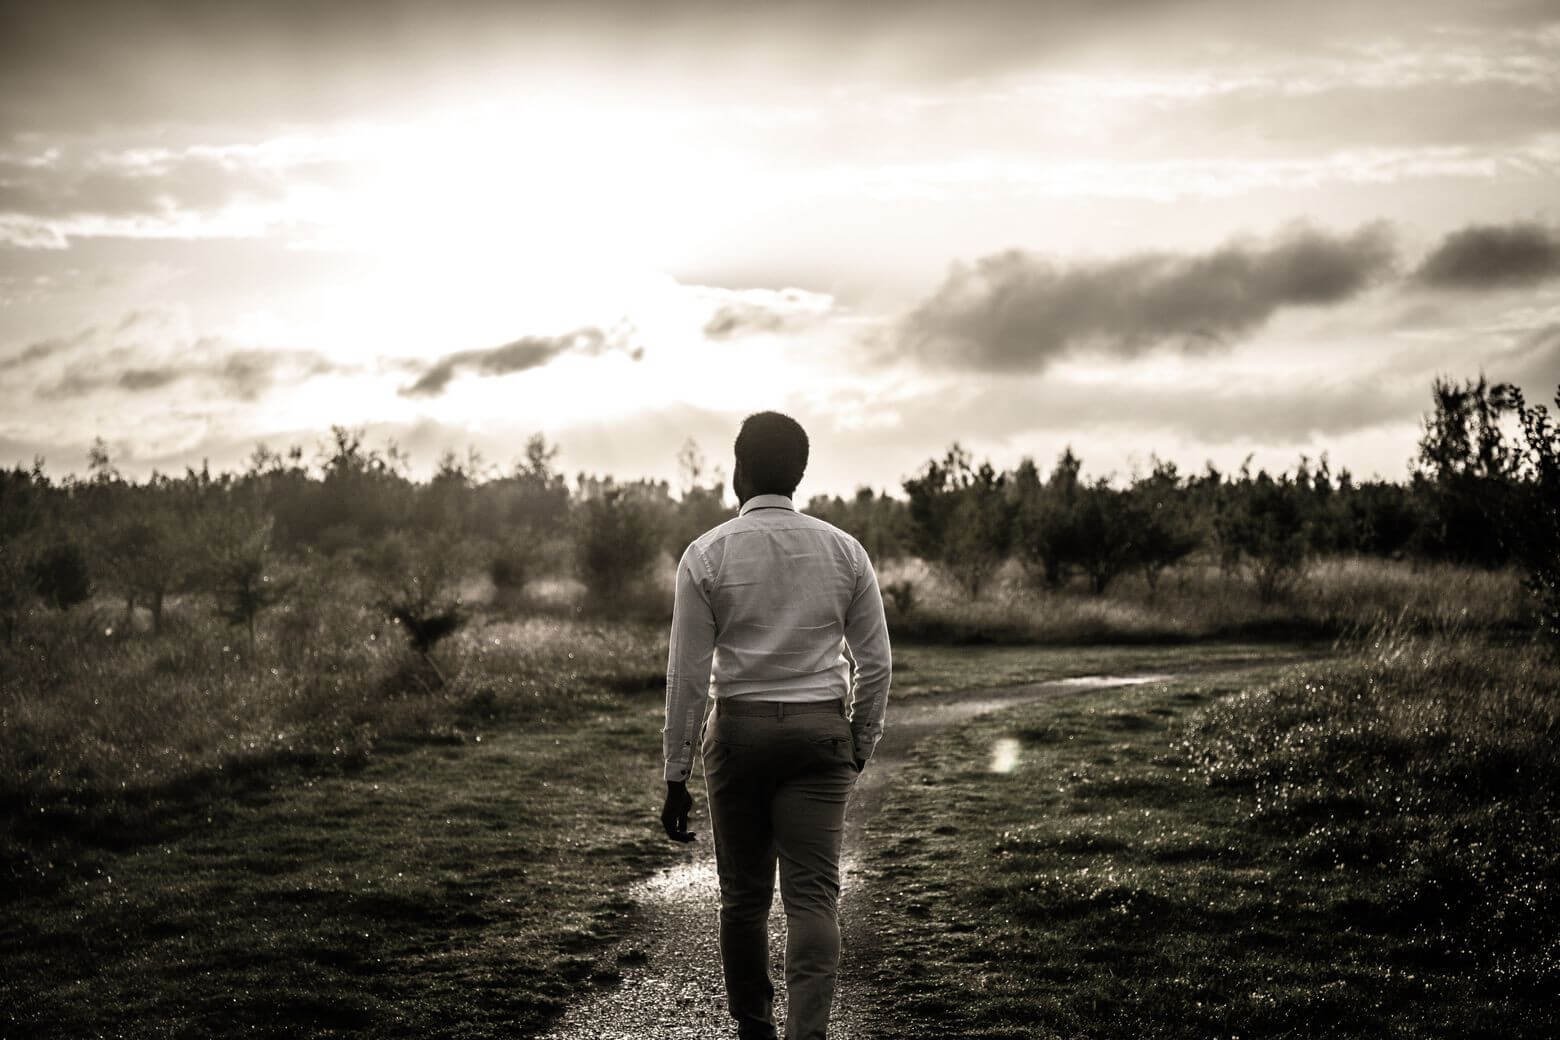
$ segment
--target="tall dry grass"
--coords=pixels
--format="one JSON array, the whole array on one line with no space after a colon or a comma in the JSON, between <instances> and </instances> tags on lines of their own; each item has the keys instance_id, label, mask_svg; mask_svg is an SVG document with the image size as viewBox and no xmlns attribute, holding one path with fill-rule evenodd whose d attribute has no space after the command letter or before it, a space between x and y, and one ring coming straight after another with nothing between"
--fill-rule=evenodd
<instances>
[{"instance_id":1,"label":"tall dry grass","mask_svg":"<svg viewBox=\"0 0 1560 1040\"><path fill-rule=\"evenodd\" d=\"M161 636L124 623L123 608L106 602L33 619L26 639L5 653L0 675L0 810L14 815L49 802L92 800L271 761L326 761L359 757L390 740L446 738L519 712L541 723L586 711L601 692L646 688L664 665L664 636L655 625L578 617L572 610L520 619L485 609L435 651L448 682L440 686L408 651L395 625L365 605L373 598L362 579L349 577L299 592L287 605L263 617L253 659L245 639L214 616L207 603L194 599L169 603Z\"/></svg>"},{"instance_id":2,"label":"tall dry grass","mask_svg":"<svg viewBox=\"0 0 1560 1040\"><path fill-rule=\"evenodd\" d=\"M975 601L919 560L893 561L880 568L880 584L908 583L914 590L914 606L906 613L889 604L891 628L899 637L931 641L1069 644L1176 641L1215 638L1288 637L1333 638L1389 621L1413 631L1437 631L1454 622L1488 630L1517 631L1531 625L1531 602L1514 570L1491 571L1445 564L1421 564L1362 557L1339 557L1313 561L1291 593L1274 602L1264 604L1250 576L1225 573L1211 561L1197 559L1167 574L1155 591L1136 573L1120 577L1103 596L1090 593L1079 580L1055 590L1040 587L1012 561Z\"/></svg>"}]
</instances>

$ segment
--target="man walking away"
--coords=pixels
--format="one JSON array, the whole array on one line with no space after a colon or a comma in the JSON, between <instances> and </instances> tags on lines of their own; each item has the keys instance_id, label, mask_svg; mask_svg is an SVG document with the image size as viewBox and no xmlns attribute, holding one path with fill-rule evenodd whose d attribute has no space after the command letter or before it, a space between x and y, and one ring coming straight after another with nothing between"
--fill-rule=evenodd
<instances>
[{"instance_id":1,"label":"man walking away","mask_svg":"<svg viewBox=\"0 0 1560 1040\"><path fill-rule=\"evenodd\" d=\"M777 412L760 412L745 419L736 438L733 486L740 503L739 514L690 543L678 564L668 666L663 745L667 793L661 821L673 840L693 841L687 822L693 802L685 786L708 696L715 700L701 743L720 888L719 945L729 1006L741 1040L775 1040L772 1008L774 992L768 971L768 921L777 867L786 920L787 1040L825 1040L840 953L838 918L839 864L846 798L881 735L891 670L890 648L878 580L866 552L854 536L796 510L792 498L808 461L809 439L797 421Z\"/></svg>"}]
</instances>

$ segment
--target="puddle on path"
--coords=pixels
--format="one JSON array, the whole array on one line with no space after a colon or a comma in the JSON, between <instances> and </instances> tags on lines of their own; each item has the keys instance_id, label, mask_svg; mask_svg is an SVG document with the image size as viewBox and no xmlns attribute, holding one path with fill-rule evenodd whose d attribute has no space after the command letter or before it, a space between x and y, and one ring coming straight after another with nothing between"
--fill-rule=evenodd
<instances>
[{"instance_id":1,"label":"puddle on path","mask_svg":"<svg viewBox=\"0 0 1560 1040\"><path fill-rule=\"evenodd\" d=\"M1020 742L1016 738L1008 737L997 738L993 744L989 771L995 773L1009 773L1015 768L1019 759L1021 750Z\"/></svg>"},{"instance_id":2,"label":"puddle on path","mask_svg":"<svg viewBox=\"0 0 1560 1040\"><path fill-rule=\"evenodd\" d=\"M1053 680L1047 684L1061 687L1086 689L1135 685L1169 681L1175 677L1168 674L1131 675L1129 676L1114 676L1104 675L1082 676Z\"/></svg>"}]
</instances>

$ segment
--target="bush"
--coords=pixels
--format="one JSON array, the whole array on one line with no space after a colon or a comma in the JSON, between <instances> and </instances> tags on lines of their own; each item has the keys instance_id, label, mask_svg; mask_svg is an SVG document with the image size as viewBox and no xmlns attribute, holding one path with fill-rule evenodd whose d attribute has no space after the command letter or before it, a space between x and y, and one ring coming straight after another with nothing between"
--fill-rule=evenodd
<instances>
[{"instance_id":1,"label":"bush","mask_svg":"<svg viewBox=\"0 0 1560 1040\"><path fill-rule=\"evenodd\" d=\"M33 589L45 602L59 610L66 610L89 599L92 594L92 582L86 555L80 546L73 542L59 542L46 549L28 564L28 573Z\"/></svg>"},{"instance_id":2,"label":"bush","mask_svg":"<svg viewBox=\"0 0 1560 1040\"><path fill-rule=\"evenodd\" d=\"M617 488L607 488L600 494L584 502L580 510L575 555L577 572L595 606L608 612L621 612L625 605L642 587L660 553L660 537L654 519L646 505Z\"/></svg>"},{"instance_id":3,"label":"bush","mask_svg":"<svg viewBox=\"0 0 1560 1040\"><path fill-rule=\"evenodd\" d=\"M436 538L416 540L400 532L385 537L370 558L375 575L373 606L398 626L410 648L443 686L446 678L430 655L436 645L459 630L470 617L457 589L463 561L459 544Z\"/></svg>"}]
</instances>

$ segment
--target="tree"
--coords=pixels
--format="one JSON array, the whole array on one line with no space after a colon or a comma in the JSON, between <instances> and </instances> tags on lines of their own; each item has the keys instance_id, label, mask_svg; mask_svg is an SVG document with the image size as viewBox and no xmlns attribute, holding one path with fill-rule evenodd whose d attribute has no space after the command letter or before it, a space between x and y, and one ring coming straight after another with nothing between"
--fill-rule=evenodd
<instances>
[{"instance_id":1,"label":"tree","mask_svg":"<svg viewBox=\"0 0 1560 1040\"><path fill-rule=\"evenodd\" d=\"M590 596L598 606L611 610L621 610L629 595L641 586L658 554L661 540L646 498L624 488L608 486L581 504L575 546L576 569Z\"/></svg>"},{"instance_id":2,"label":"tree","mask_svg":"<svg viewBox=\"0 0 1560 1040\"><path fill-rule=\"evenodd\" d=\"M1231 499L1215 521L1222 544L1252 571L1262 603L1273 602L1288 591L1300 577L1310 554L1307 524L1296 487L1286 474L1276 481L1263 470L1253 479L1243 467L1243 480L1231 488Z\"/></svg>"},{"instance_id":3,"label":"tree","mask_svg":"<svg viewBox=\"0 0 1560 1040\"><path fill-rule=\"evenodd\" d=\"M1066 555L1088 575L1092 592L1101 596L1113 581L1137 561L1136 523L1127 494L1111 488L1104 477L1082 488L1068 517L1069 535L1065 543Z\"/></svg>"},{"instance_id":4,"label":"tree","mask_svg":"<svg viewBox=\"0 0 1560 1040\"><path fill-rule=\"evenodd\" d=\"M1514 388L1507 384L1490 385L1482 373L1478 379L1459 384L1439 377L1432 384L1434 410L1425 416L1414 476L1417 488L1430 501L1432 522L1426 530L1427 543L1420 548L1428 554L1489 567L1506 563L1510 552L1501 539L1499 525L1490 524L1487 517L1504 515L1504 503L1521 460L1501 427L1501 416L1511 411Z\"/></svg>"},{"instance_id":5,"label":"tree","mask_svg":"<svg viewBox=\"0 0 1560 1040\"><path fill-rule=\"evenodd\" d=\"M285 597L292 584L276 577L276 564L271 554L271 521L235 504L224 504L203 518L204 572L205 584L215 597L217 613L231 625L246 628L251 658L256 650L256 623L258 616Z\"/></svg>"},{"instance_id":6,"label":"tree","mask_svg":"<svg viewBox=\"0 0 1560 1040\"><path fill-rule=\"evenodd\" d=\"M114 582L126 597L127 615L139 598L151 611L153 635L161 634L165 600L168 593L180 587L192 569L193 562L182 523L174 510L159 505L142 504L135 512L112 525L104 536L102 550Z\"/></svg>"},{"instance_id":7,"label":"tree","mask_svg":"<svg viewBox=\"0 0 1560 1040\"><path fill-rule=\"evenodd\" d=\"M469 615L459 595L458 583L466 558L460 543L438 536L415 538L401 532L386 537L373 553L372 566L377 576L373 606L399 627L409 647L432 672L442 687L446 678L431 655L435 647L465 625Z\"/></svg>"},{"instance_id":8,"label":"tree","mask_svg":"<svg viewBox=\"0 0 1560 1040\"><path fill-rule=\"evenodd\" d=\"M1033 575L1037 575L1047 588L1057 589L1065 582L1069 565L1076 558L1075 535L1075 512L1082 488L1081 462L1069 445L1060 455L1050 477L1042 483L1032 460L1023 459L1014 475L1015 505L1014 538L1020 555Z\"/></svg>"},{"instance_id":9,"label":"tree","mask_svg":"<svg viewBox=\"0 0 1560 1040\"><path fill-rule=\"evenodd\" d=\"M1008 555L1012 540L1013 503L1005 491L1006 475L998 473L988 461L975 466L969 453L955 442L941 460L930 460L915 476L905 481L915 546L920 555L957 585L972 599L976 600Z\"/></svg>"},{"instance_id":10,"label":"tree","mask_svg":"<svg viewBox=\"0 0 1560 1040\"><path fill-rule=\"evenodd\" d=\"M29 607L35 596L30 564L35 552L35 540L47 524L50 484L42 469L42 459L37 459L30 471L17 466L10 470L0 470L0 622L4 627L7 646L12 645L22 612Z\"/></svg>"},{"instance_id":11,"label":"tree","mask_svg":"<svg viewBox=\"0 0 1560 1040\"><path fill-rule=\"evenodd\" d=\"M1556 647L1560 647L1560 432L1544 405L1528 407L1519 389L1510 388L1510 403L1520 419L1523 439L1521 479L1514 492L1502 524L1508 542L1526 572L1525 584L1535 599L1541 628ZM1560 411L1560 388L1555 395L1555 407Z\"/></svg>"},{"instance_id":12,"label":"tree","mask_svg":"<svg viewBox=\"0 0 1560 1040\"><path fill-rule=\"evenodd\" d=\"M724 499L725 488L723 476L718 466L711 472L696 442L690 437L678 452L677 459L680 476L681 496L671 510L666 525L666 549L675 556L679 554L696 538L730 517L731 511ZM707 473L710 483L704 483Z\"/></svg>"},{"instance_id":13,"label":"tree","mask_svg":"<svg viewBox=\"0 0 1560 1040\"><path fill-rule=\"evenodd\" d=\"M1180 494L1180 479L1174 462L1155 460L1151 475L1134 483L1127 496L1127 511L1134 531L1135 561L1142 570L1151 595L1156 595L1160 577L1166 569L1180 562L1201 544L1202 536L1189 505Z\"/></svg>"},{"instance_id":14,"label":"tree","mask_svg":"<svg viewBox=\"0 0 1560 1040\"><path fill-rule=\"evenodd\" d=\"M28 573L33 589L44 602L58 610L65 611L89 599L93 590L87 555L75 541L59 541L46 548L28 564Z\"/></svg>"}]
</instances>

